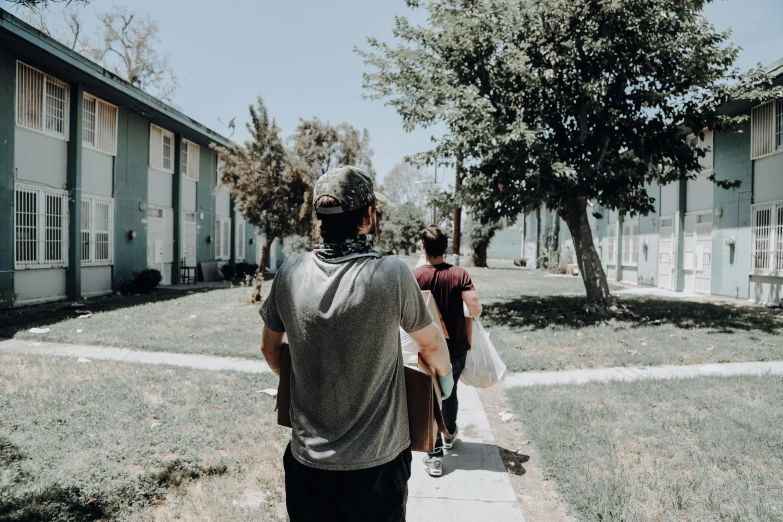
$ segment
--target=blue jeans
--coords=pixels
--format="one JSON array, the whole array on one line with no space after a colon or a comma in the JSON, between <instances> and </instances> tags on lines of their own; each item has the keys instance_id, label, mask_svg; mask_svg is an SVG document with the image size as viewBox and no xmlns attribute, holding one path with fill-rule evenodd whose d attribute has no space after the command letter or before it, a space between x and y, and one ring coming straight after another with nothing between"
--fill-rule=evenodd
<instances>
[{"instance_id":1,"label":"blue jeans","mask_svg":"<svg viewBox=\"0 0 783 522\"><path fill-rule=\"evenodd\" d=\"M459 379L461 374L464 369L467 355L451 359L452 373L454 380L454 387L452 393L448 399L442 401L442 411L445 425L449 433L453 434L457 428L457 417L459 404L457 395ZM435 452L430 454L431 457L441 457L444 455L442 434L438 430L435 446Z\"/></svg>"}]
</instances>

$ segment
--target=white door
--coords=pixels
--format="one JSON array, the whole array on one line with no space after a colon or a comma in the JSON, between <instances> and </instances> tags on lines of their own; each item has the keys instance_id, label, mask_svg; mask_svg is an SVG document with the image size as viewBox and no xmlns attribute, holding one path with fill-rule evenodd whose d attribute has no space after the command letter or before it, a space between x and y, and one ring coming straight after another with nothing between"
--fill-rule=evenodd
<instances>
[{"instance_id":1,"label":"white door","mask_svg":"<svg viewBox=\"0 0 783 522\"><path fill-rule=\"evenodd\" d=\"M659 236L659 251L658 274L658 287L663 289L672 290L672 282L674 255L674 217L663 217L660 219Z\"/></svg>"},{"instance_id":2,"label":"white door","mask_svg":"<svg viewBox=\"0 0 783 522\"><path fill-rule=\"evenodd\" d=\"M696 214L687 214L684 219L683 242L684 242L683 255L684 290L685 294L694 292L696 287L695 280L696 250Z\"/></svg>"},{"instance_id":3,"label":"white door","mask_svg":"<svg viewBox=\"0 0 783 522\"><path fill-rule=\"evenodd\" d=\"M196 217L195 213L183 213L182 220L182 229L181 234L183 245L182 257L184 258L186 266L192 267L196 266L197 261L196 252L197 244L196 221Z\"/></svg>"},{"instance_id":4,"label":"white door","mask_svg":"<svg viewBox=\"0 0 783 522\"><path fill-rule=\"evenodd\" d=\"M712 213L696 215L696 239L694 271L695 273L695 293L711 294L711 258L712 236L713 227L712 222Z\"/></svg>"},{"instance_id":5,"label":"white door","mask_svg":"<svg viewBox=\"0 0 783 522\"><path fill-rule=\"evenodd\" d=\"M164 222L161 211L157 209L150 209L148 214L147 223L148 227L147 242L147 267L156 269L163 273L163 268L164 251L163 247L164 241Z\"/></svg>"},{"instance_id":6,"label":"white door","mask_svg":"<svg viewBox=\"0 0 783 522\"><path fill-rule=\"evenodd\" d=\"M261 261L263 256L264 236L256 233L255 238L256 254L255 256L257 265L261 266Z\"/></svg>"}]
</instances>

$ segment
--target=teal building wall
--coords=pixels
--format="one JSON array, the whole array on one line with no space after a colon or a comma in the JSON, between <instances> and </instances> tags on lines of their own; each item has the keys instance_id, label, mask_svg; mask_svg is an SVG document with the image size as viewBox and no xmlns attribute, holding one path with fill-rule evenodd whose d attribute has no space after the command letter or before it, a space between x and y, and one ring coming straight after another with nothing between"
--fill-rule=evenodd
<instances>
[{"instance_id":1,"label":"teal building wall","mask_svg":"<svg viewBox=\"0 0 783 522\"><path fill-rule=\"evenodd\" d=\"M15 93L15 60L9 55L0 50L0 308L13 306L14 296L14 251L13 244L14 232L13 228L14 218L14 127L15 111L14 107Z\"/></svg>"},{"instance_id":2,"label":"teal building wall","mask_svg":"<svg viewBox=\"0 0 783 522\"><path fill-rule=\"evenodd\" d=\"M119 282L131 280L133 271L138 271L146 267L147 229L145 222L146 211L140 209L140 203L147 203L148 188L149 122L141 116L120 108L118 115L118 146L115 162L115 243L114 279L115 291L119 287ZM136 239L127 240L127 233L132 230L136 232Z\"/></svg>"},{"instance_id":3,"label":"teal building wall","mask_svg":"<svg viewBox=\"0 0 783 522\"><path fill-rule=\"evenodd\" d=\"M714 216L714 228L712 252L711 292L715 295L748 299L749 295L749 279L751 240L750 226L753 183L753 164L750 158L750 125L746 122L740 132L724 133L714 133L714 164L716 179L721 180L741 180L741 187L735 190L725 190L715 186L714 209L723 209L720 217ZM734 237L737 245L732 249L725 244L728 237Z\"/></svg>"},{"instance_id":4,"label":"teal building wall","mask_svg":"<svg viewBox=\"0 0 783 522\"><path fill-rule=\"evenodd\" d=\"M199 180L197 188L197 202L196 207L197 217L197 263L215 259L215 189L217 185L217 158L215 152L201 144L200 151L200 159ZM207 243L207 237L211 237L211 242Z\"/></svg>"}]
</instances>

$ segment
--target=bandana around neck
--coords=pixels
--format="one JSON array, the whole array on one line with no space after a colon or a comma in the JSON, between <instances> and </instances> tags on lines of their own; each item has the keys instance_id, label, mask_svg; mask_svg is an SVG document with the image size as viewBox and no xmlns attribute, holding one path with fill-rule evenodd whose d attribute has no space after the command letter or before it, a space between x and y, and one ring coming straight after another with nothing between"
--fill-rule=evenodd
<instances>
[{"instance_id":1,"label":"bandana around neck","mask_svg":"<svg viewBox=\"0 0 783 522\"><path fill-rule=\"evenodd\" d=\"M369 255L380 257L380 254L372 248L373 234L362 234L353 239L346 240L342 242L332 243L323 242L316 244L313 251L316 256L325 261L343 261L347 258L354 259L352 258Z\"/></svg>"}]
</instances>

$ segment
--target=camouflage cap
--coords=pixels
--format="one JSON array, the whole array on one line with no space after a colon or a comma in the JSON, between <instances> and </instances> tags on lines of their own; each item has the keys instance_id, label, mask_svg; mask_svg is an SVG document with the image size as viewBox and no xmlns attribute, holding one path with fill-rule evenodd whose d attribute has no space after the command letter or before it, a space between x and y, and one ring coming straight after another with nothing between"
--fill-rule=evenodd
<instances>
[{"instance_id":1,"label":"camouflage cap","mask_svg":"<svg viewBox=\"0 0 783 522\"><path fill-rule=\"evenodd\" d=\"M314 187L313 203L317 214L337 214L351 211L375 204L385 204L386 198L381 194L374 191L373 180L364 172L360 169L352 166L342 166L330 170L318 178ZM340 204L336 206L322 207L316 206L319 199L325 196L331 197Z\"/></svg>"}]
</instances>

